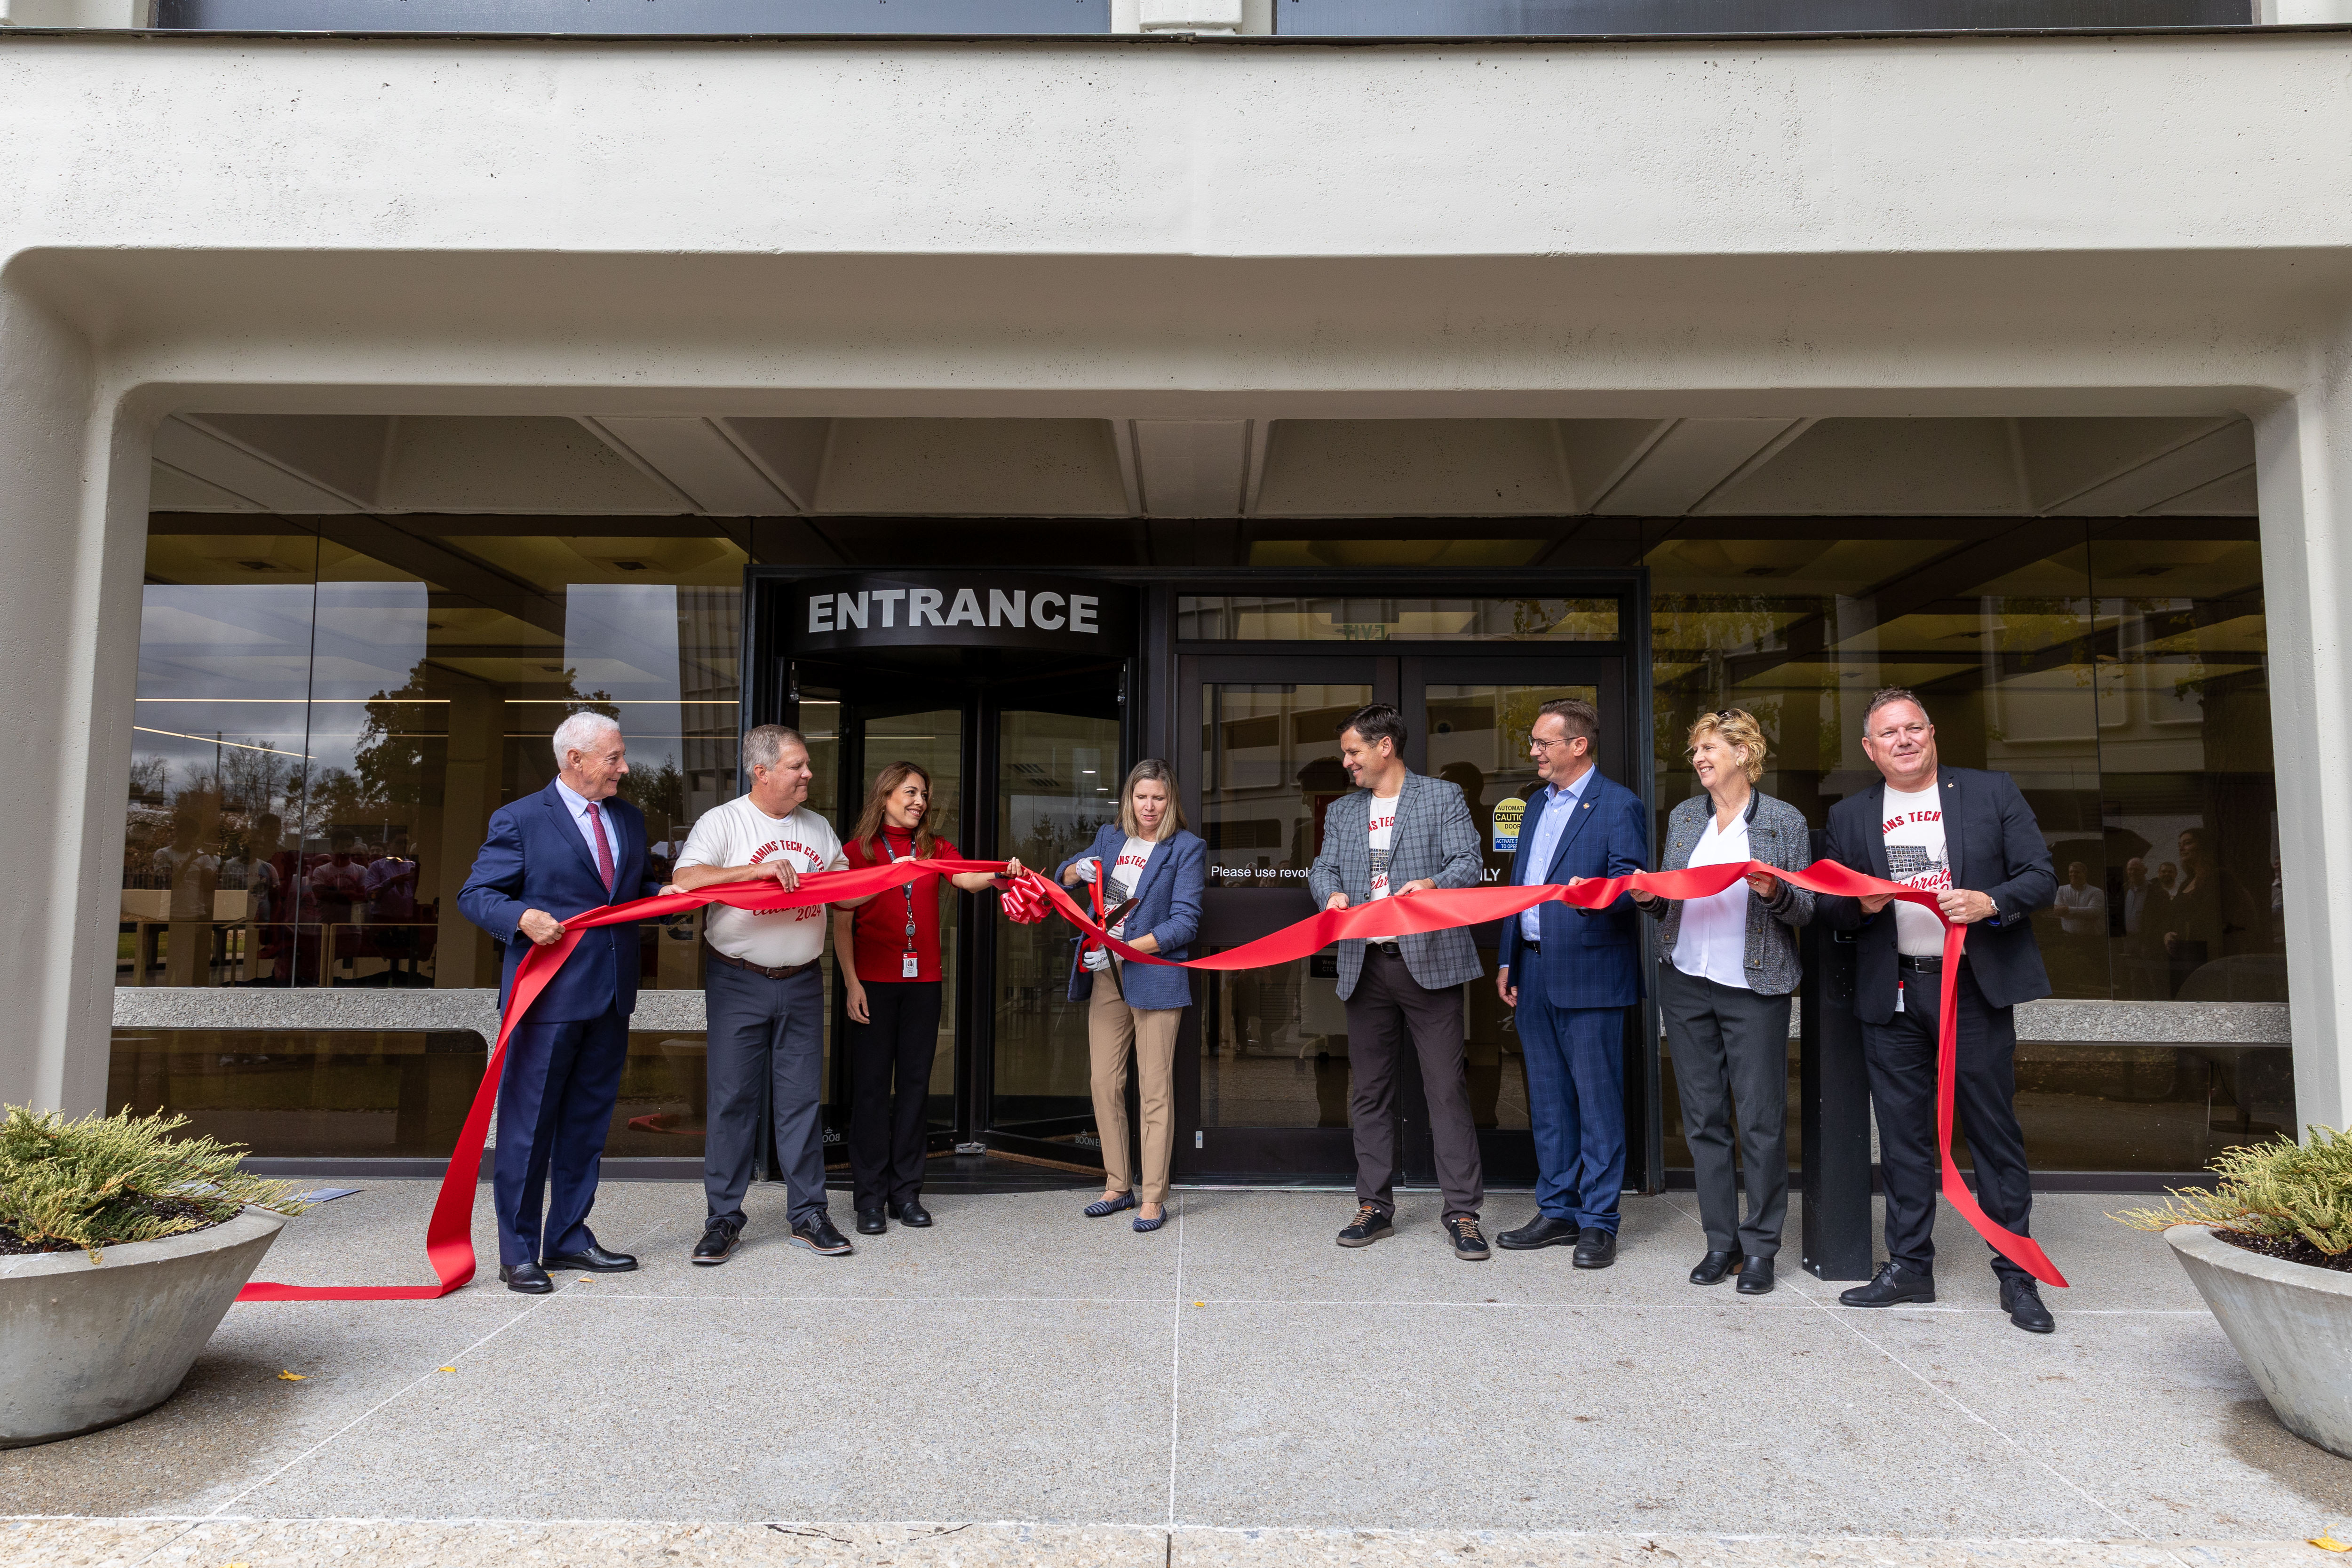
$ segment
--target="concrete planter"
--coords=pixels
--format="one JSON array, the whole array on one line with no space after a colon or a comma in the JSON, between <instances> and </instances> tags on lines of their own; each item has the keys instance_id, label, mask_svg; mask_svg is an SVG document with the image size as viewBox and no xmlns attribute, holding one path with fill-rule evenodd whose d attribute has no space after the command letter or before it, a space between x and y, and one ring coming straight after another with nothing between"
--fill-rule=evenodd
<instances>
[{"instance_id":1,"label":"concrete planter","mask_svg":"<svg viewBox=\"0 0 2352 1568\"><path fill-rule=\"evenodd\" d=\"M2301 1437L2341 1456L2352 1458L2352 1275L2263 1257L2219 1239L2206 1227L2183 1225L2163 1234L2282 1423Z\"/></svg>"},{"instance_id":2,"label":"concrete planter","mask_svg":"<svg viewBox=\"0 0 2352 1568\"><path fill-rule=\"evenodd\" d=\"M47 1442L118 1424L152 1409L173 1394L285 1222L283 1215L249 1207L236 1217L206 1229L156 1241L108 1247L97 1266L82 1251L0 1257L0 1449Z\"/></svg>"}]
</instances>

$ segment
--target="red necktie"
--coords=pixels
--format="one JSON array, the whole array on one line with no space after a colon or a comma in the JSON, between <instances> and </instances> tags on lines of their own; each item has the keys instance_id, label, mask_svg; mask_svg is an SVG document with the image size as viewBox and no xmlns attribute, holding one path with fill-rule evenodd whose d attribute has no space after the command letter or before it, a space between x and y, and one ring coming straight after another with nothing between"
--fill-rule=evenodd
<instances>
[{"instance_id":1,"label":"red necktie","mask_svg":"<svg viewBox=\"0 0 2352 1568\"><path fill-rule=\"evenodd\" d=\"M613 889L615 875L614 863L598 805L593 801L586 804L586 811L592 825L595 840L599 870L609 895Z\"/></svg>"}]
</instances>

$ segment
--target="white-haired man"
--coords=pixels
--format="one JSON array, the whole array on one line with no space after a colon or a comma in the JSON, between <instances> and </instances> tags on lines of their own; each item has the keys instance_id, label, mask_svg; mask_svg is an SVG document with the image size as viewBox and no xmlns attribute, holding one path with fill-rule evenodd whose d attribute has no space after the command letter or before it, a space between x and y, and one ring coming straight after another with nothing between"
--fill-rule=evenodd
<instances>
[{"instance_id":1,"label":"white-haired man","mask_svg":"<svg viewBox=\"0 0 2352 1568\"><path fill-rule=\"evenodd\" d=\"M587 1224L624 1066L639 971L637 926L632 923L589 929L510 1036L500 1082L493 1202L500 1240L500 1278L516 1292L551 1291L551 1268L610 1272L635 1269L635 1258L602 1248ZM615 795L628 767L620 725L605 715L583 710L565 719L552 736L559 775L541 791L498 809L458 901L460 910L502 946L501 1008L525 951L559 942L570 916L655 894L658 884L646 874L646 838L642 813Z\"/></svg>"},{"instance_id":2,"label":"white-haired man","mask_svg":"<svg viewBox=\"0 0 2352 1568\"><path fill-rule=\"evenodd\" d=\"M697 1265L722 1265L734 1251L746 1221L742 1205L756 1159L763 1099L771 1108L778 1163L786 1178L792 1244L828 1256L847 1255L853 1247L830 1221L824 1187L822 1102L825 994L820 963L827 926L825 905L757 913L711 905L706 928L708 1095L705 1139L707 1229L689 1255ZM679 890L768 877L790 890L803 873L845 868L847 862L834 826L804 806L813 773L805 741L796 731L765 723L744 734L741 757L747 793L704 814L692 827L672 876Z\"/></svg>"}]
</instances>

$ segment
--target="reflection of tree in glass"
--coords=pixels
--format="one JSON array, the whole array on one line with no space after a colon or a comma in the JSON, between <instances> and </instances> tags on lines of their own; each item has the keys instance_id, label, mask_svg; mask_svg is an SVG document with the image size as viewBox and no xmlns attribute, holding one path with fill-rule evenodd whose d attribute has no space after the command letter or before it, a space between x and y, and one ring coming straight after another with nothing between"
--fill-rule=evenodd
<instances>
[{"instance_id":1,"label":"reflection of tree in glass","mask_svg":"<svg viewBox=\"0 0 2352 1568\"><path fill-rule=\"evenodd\" d=\"M161 757L133 758L131 769L129 793L131 798L142 804L162 805L170 786L171 768L167 759Z\"/></svg>"}]
</instances>

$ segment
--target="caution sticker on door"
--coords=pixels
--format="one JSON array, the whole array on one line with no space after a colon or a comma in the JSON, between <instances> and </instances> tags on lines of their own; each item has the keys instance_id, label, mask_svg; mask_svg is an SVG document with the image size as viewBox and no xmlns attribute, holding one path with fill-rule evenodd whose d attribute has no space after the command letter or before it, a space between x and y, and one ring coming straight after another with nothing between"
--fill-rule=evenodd
<instances>
[{"instance_id":1,"label":"caution sticker on door","mask_svg":"<svg viewBox=\"0 0 2352 1568\"><path fill-rule=\"evenodd\" d=\"M1515 797L1507 797L1496 803L1492 814L1492 837L1494 853L1501 854L1516 854L1526 805L1525 800Z\"/></svg>"}]
</instances>

